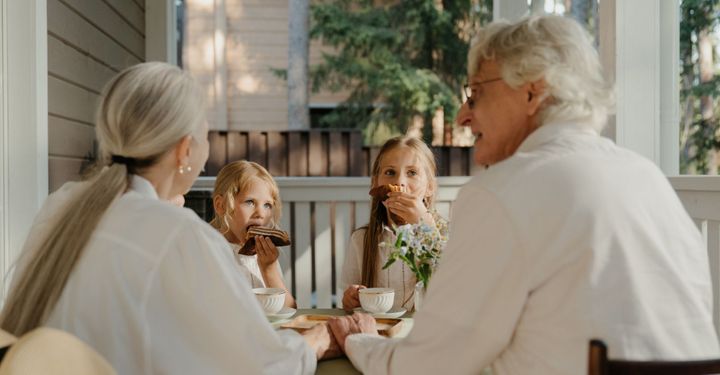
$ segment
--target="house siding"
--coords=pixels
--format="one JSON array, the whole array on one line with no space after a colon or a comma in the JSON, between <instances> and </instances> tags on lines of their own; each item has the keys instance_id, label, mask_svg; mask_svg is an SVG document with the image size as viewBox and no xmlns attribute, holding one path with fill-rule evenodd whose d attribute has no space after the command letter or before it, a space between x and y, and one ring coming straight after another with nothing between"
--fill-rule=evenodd
<instances>
[{"instance_id":1,"label":"house siding","mask_svg":"<svg viewBox=\"0 0 720 375\"><path fill-rule=\"evenodd\" d=\"M250 130L279 131L288 129L288 94L286 81L273 74L273 69L287 69L289 37L288 0L224 0L224 8L219 9L204 0L185 0L185 30L183 44L183 66L199 79L208 96L208 116L210 128L216 130ZM309 105L335 106L346 97L347 93L320 92L311 95ZM322 62L322 52L332 51L314 40L310 43L309 62L311 66ZM216 61L216 30L225 30L224 41L224 61ZM227 71L227 79L225 83L219 81L218 68L222 66ZM217 84L226 84L225 90L215 90ZM226 98L218 98L215 94L225 92ZM224 20L225 25L216 25L216 19Z\"/></svg>"},{"instance_id":2,"label":"house siding","mask_svg":"<svg viewBox=\"0 0 720 375\"><path fill-rule=\"evenodd\" d=\"M114 75L125 67L145 61L145 0L47 0L48 13L48 104L49 190L54 191L67 181L80 179L82 170L88 159L94 157L96 152L94 121L94 112L103 86Z\"/></svg>"}]
</instances>

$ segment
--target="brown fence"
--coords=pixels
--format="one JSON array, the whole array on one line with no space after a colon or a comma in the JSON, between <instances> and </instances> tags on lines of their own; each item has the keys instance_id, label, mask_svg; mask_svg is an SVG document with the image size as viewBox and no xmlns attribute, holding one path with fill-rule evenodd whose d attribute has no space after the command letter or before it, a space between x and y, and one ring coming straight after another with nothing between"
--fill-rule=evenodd
<instances>
[{"instance_id":1,"label":"brown fence","mask_svg":"<svg viewBox=\"0 0 720 375\"><path fill-rule=\"evenodd\" d=\"M266 167L273 176L367 176L380 147L364 147L360 130L312 130L295 131L211 131L209 135L210 147L210 154L206 168L206 175L215 176L222 166L232 161L245 159L256 162ZM438 176L460 176L469 175L472 164L472 147L430 147L435 155L438 166Z\"/></svg>"}]
</instances>

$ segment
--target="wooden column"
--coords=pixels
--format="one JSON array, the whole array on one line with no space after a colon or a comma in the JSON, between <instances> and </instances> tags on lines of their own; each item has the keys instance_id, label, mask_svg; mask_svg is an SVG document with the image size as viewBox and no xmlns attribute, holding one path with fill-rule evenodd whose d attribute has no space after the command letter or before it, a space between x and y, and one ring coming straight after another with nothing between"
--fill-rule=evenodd
<instances>
[{"instance_id":1,"label":"wooden column","mask_svg":"<svg viewBox=\"0 0 720 375\"><path fill-rule=\"evenodd\" d=\"M616 84L616 116L611 117L603 134L615 140L617 144L635 151L652 160L668 174L677 174L679 159L678 149L679 115L678 90L678 51L679 5L677 0L662 2L650 0L624 1L604 0L600 2L600 53L603 67L609 81Z\"/></svg>"},{"instance_id":2,"label":"wooden column","mask_svg":"<svg viewBox=\"0 0 720 375\"><path fill-rule=\"evenodd\" d=\"M680 121L679 76L679 5L678 0L660 1L660 105L660 167L668 175L677 175L679 171L679 127Z\"/></svg>"},{"instance_id":3,"label":"wooden column","mask_svg":"<svg viewBox=\"0 0 720 375\"><path fill-rule=\"evenodd\" d=\"M0 0L0 58L0 128L0 205L0 275L3 279L20 252L33 220L48 192L48 83L47 4L45 0ZM0 283L0 306L4 300L9 283Z\"/></svg>"},{"instance_id":4,"label":"wooden column","mask_svg":"<svg viewBox=\"0 0 720 375\"><path fill-rule=\"evenodd\" d=\"M176 30L176 9L174 0L145 0L145 48L147 61L161 61L173 64L177 64Z\"/></svg>"},{"instance_id":5,"label":"wooden column","mask_svg":"<svg viewBox=\"0 0 720 375\"><path fill-rule=\"evenodd\" d=\"M227 20L225 14L225 0L214 0L215 31L213 36L214 48L214 97L215 101L214 105L215 113L214 129L223 130L229 130L228 123L227 87L228 82L226 48L227 28Z\"/></svg>"},{"instance_id":6,"label":"wooden column","mask_svg":"<svg viewBox=\"0 0 720 375\"><path fill-rule=\"evenodd\" d=\"M309 26L309 0L289 0L289 21L288 78L288 129L306 129L310 128L309 110L308 103L308 67L309 45L308 24Z\"/></svg>"},{"instance_id":7,"label":"wooden column","mask_svg":"<svg viewBox=\"0 0 720 375\"><path fill-rule=\"evenodd\" d=\"M510 21L515 21L528 14L528 5L527 0L493 0L493 19L496 20L502 19Z\"/></svg>"}]
</instances>

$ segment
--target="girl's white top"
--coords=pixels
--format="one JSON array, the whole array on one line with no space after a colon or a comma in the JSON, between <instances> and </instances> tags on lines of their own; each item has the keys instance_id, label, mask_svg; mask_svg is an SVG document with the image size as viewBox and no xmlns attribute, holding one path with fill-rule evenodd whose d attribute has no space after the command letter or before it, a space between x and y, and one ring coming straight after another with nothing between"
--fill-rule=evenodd
<instances>
[{"instance_id":1,"label":"girl's white top","mask_svg":"<svg viewBox=\"0 0 720 375\"><path fill-rule=\"evenodd\" d=\"M242 246L232 243L230 243L235 258L237 262L241 267L245 276L252 288L262 288L266 287L259 266L257 258L257 254L251 255L237 254L241 247Z\"/></svg>"},{"instance_id":2,"label":"girl's white top","mask_svg":"<svg viewBox=\"0 0 720 375\"><path fill-rule=\"evenodd\" d=\"M150 181L134 175L130 190L117 199L106 212L92 235L59 300L47 322L48 326L68 331L83 340L105 357L120 374L214 374L247 373L308 374L316 372L315 354L302 337L292 331L275 331L268 322L255 298L245 277L239 272L228 243L219 233L189 209L177 207L159 199ZM68 183L49 197L36 219L18 266L17 276L22 272L28 254L47 234L50 224L58 219L58 212L85 183Z\"/></svg>"}]
</instances>

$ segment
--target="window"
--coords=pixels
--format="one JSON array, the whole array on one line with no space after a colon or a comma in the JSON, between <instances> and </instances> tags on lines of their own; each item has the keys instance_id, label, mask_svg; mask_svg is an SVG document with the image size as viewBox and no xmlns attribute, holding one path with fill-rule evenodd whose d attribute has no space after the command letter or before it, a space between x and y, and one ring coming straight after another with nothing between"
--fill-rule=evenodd
<instances>
[{"instance_id":1,"label":"window","mask_svg":"<svg viewBox=\"0 0 720 375\"><path fill-rule=\"evenodd\" d=\"M679 45L680 71L680 174L718 174L720 163L720 106L718 102L720 91L720 82L718 56L720 49L720 31L718 27L718 13L719 9L717 0L681 0L680 5L680 41Z\"/></svg>"}]
</instances>

